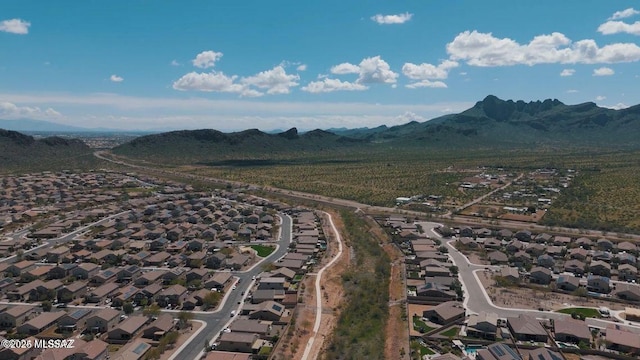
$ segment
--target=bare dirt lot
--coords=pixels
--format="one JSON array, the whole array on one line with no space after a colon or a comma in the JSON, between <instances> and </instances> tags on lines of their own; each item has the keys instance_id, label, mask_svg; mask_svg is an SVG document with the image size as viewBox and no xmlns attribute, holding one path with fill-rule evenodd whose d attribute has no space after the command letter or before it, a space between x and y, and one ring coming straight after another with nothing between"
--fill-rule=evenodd
<instances>
[{"instance_id":1,"label":"bare dirt lot","mask_svg":"<svg viewBox=\"0 0 640 360\"><path fill-rule=\"evenodd\" d=\"M550 311L556 311L564 308L577 306L580 307L607 307L613 310L623 310L626 305L604 300L575 296L567 294L552 292L547 288L542 288L539 290L522 287L515 287L503 288L495 286L495 282L493 279L493 273L489 271L477 272L482 283L493 302L497 306L527 309L532 309L536 310L540 308Z\"/></svg>"}]
</instances>

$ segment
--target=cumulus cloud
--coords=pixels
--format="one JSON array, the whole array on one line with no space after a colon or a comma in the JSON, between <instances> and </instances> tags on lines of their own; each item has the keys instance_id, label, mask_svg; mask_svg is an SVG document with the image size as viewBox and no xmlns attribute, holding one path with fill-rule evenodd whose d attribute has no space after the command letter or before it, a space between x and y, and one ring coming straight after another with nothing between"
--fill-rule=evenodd
<instances>
[{"instance_id":1,"label":"cumulus cloud","mask_svg":"<svg viewBox=\"0 0 640 360\"><path fill-rule=\"evenodd\" d=\"M561 73L560 72L560 76L565 77L573 76L575 74L575 70L573 69L563 69Z\"/></svg>"},{"instance_id":2,"label":"cumulus cloud","mask_svg":"<svg viewBox=\"0 0 640 360\"><path fill-rule=\"evenodd\" d=\"M296 67L296 70L302 72L302 71L306 71L307 69L307 65L305 64L301 64Z\"/></svg>"},{"instance_id":3,"label":"cumulus cloud","mask_svg":"<svg viewBox=\"0 0 640 360\"><path fill-rule=\"evenodd\" d=\"M20 106L13 103L4 101L0 101L0 117L4 119L8 119L12 120L19 119L53 119L58 118L62 116L59 112L51 108L48 108L44 110L38 107Z\"/></svg>"},{"instance_id":4,"label":"cumulus cloud","mask_svg":"<svg viewBox=\"0 0 640 360\"><path fill-rule=\"evenodd\" d=\"M115 82L120 82L124 81L124 78L115 74L112 74L110 77L110 81Z\"/></svg>"},{"instance_id":5,"label":"cumulus cloud","mask_svg":"<svg viewBox=\"0 0 640 360\"><path fill-rule=\"evenodd\" d=\"M606 67L600 67L602 68L594 69L593 74L593 76L610 76L615 74L615 72L613 69Z\"/></svg>"},{"instance_id":6,"label":"cumulus cloud","mask_svg":"<svg viewBox=\"0 0 640 360\"><path fill-rule=\"evenodd\" d=\"M204 68L209 68L214 66L216 61L218 61L224 54L220 52L210 51L203 51L196 56L194 60L192 60L192 64L196 67L206 69Z\"/></svg>"},{"instance_id":7,"label":"cumulus cloud","mask_svg":"<svg viewBox=\"0 0 640 360\"><path fill-rule=\"evenodd\" d=\"M339 75L342 74L355 74L359 73L360 69L360 66L349 63L342 63L333 67L330 69L330 73Z\"/></svg>"},{"instance_id":8,"label":"cumulus cloud","mask_svg":"<svg viewBox=\"0 0 640 360\"><path fill-rule=\"evenodd\" d=\"M377 23L382 25L393 24L402 24L410 20L413 16L413 14L406 12L406 13L391 15L386 15L378 14L371 17L371 19Z\"/></svg>"},{"instance_id":9,"label":"cumulus cloud","mask_svg":"<svg viewBox=\"0 0 640 360\"><path fill-rule=\"evenodd\" d=\"M356 82L361 84L374 83L387 83L391 84L395 83L398 76L398 74L392 71L388 63L379 56L366 58L361 61L359 65L359 76Z\"/></svg>"},{"instance_id":10,"label":"cumulus cloud","mask_svg":"<svg viewBox=\"0 0 640 360\"><path fill-rule=\"evenodd\" d=\"M621 33L626 33L636 35L640 35L640 21L637 21L632 24L629 24L622 21L608 21L598 26L598 31L603 34L606 35Z\"/></svg>"},{"instance_id":11,"label":"cumulus cloud","mask_svg":"<svg viewBox=\"0 0 640 360\"><path fill-rule=\"evenodd\" d=\"M355 65L347 62L334 66L330 69L330 73L338 75L349 74L357 74L359 75L356 83L360 84L379 83L385 83L392 84L396 83L397 78L399 75L391 70L389 64L379 56L364 58L358 65Z\"/></svg>"},{"instance_id":12,"label":"cumulus cloud","mask_svg":"<svg viewBox=\"0 0 640 360\"><path fill-rule=\"evenodd\" d=\"M20 19L11 19L9 20L5 20L0 22L0 31L15 34L23 35L28 34L29 28L31 25L31 23Z\"/></svg>"},{"instance_id":13,"label":"cumulus cloud","mask_svg":"<svg viewBox=\"0 0 640 360\"><path fill-rule=\"evenodd\" d=\"M627 8L627 9L620 11L615 12L608 20L616 20L629 17L640 14L640 11L636 10L632 8Z\"/></svg>"},{"instance_id":14,"label":"cumulus cloud","mask_svg":"<svg viewBox=\"0 0 640 360\"><path fill-rule=\"evenodd\" d=\"M181 65L178 61L174 59L175 60L172 60L170 64L173 66L179 66Z\"/></svg>"},{"instance_id":15,"label":"cumulus cloud","mask_svg":"<svg viewBox=\"0 0 640 360\"><path fill-rule=\"evenodd\" d=\"M267 89L267 94L290 94L290 88L300 85L297 81L300 79L299 75L287 74L283 66L279 65L269 70L261 72L253 76L247 77L241 79L242 84L254 86L263 89Z\"/></svg>"},{"instance_id":16,"label":"cumulus cloud","mask_svg":"<svg viewBox=\"0 0 640 360\"><path fill-rule=\"evenodd\" d=\"M306 86L302 87L302 90L311 93L326 93L336 91L361 91L369 89L367 86L361 84L344 81L337 79L325 78L321 81L316 81L308 83Z\"/></svg>"},{"instance_id":17,"label":"cumulus cloud","mask_svg":"<svg viewBox=\"0 0 640 360\"><path fill-rule=\"evenodd\" d=\"M423 63L418 65L411 63L405 63L402 68L403 74L412 80L416 80L416 82L406 85L406 87L411 88L429 87L434 88L446 88L447 86L443 81L431 81L434 80L441 80L447 78L450 70L459 66L459 62L448 60L446 60L436 66L428 63Z\"/></svg>"},{"instance_id":18,"label":"cumulus cloud","mask_svg":"<svg viewBox=\"0 0 640 360\"><path fill-rule=\"evenodd\" d=\"M598 95L600 96L596 96L595 100L598 101L602 101L606 99L606 96L604 96Z\"/></svg>"},{"instance_id":19,"label":"cumulus cloud","mask_svg":"<svg viewBox=\"0 0 640 360\"><path fill-rule=\"evenodd\" d=\"M640 60L640 47L633 43L616 43L599 47L593 39L587 39L573 42L563 34L557 32L547 35L540 35L535 37L527 44L521 44L509 38L498 38L489 33L482 33L474 30L463 32L456 36L453 41L447 44L446 49L452 60L459 60L466 61L469 65L486 67L509 66L522 64L529 65L559 63L565 64L582 63L588 64L607 63L634 62Z\"/></svg>"},{"instance_id":20,"label":"cumulus cloud","mask_svg":"<svg viewBox=\"0 0 640 360\"><path fill-rule=\"evenodd\" d=\"M243 86L235 82L238 76L228 76L221 72L200 73L194 72L189 72L173 83L173 88L177 90L184 91L194 90L208 92L216 92L239 93L243 92Z\"/></svg>"}]
</instances>

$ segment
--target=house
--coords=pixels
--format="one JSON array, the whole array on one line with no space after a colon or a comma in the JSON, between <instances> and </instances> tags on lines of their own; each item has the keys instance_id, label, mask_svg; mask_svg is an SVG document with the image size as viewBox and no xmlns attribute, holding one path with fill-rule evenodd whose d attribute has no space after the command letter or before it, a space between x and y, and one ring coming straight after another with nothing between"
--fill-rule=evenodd
<instances>
[{"instance_id":1,"label":"house","mask_svg":"<svg viewBox=\"0 0 640 360\"><path fill-rule=\"evenodd\" d=\"M85 323L86 329L93 333L103 333L113 328L118 324L121 313L120 311L110 308L104 308L92 315L87 318Z\"/></svg>"},{"instance_id":2,"label":"house","mask_svg":"<svg viewBox=\"0 0 640 360\"><path fill-rule=\"evenodd\" d=\"M528 356L525 360L563 360L564 358L558 353L547 348L537 348L530 351Z\"/></svg>"},{"instance_id":3,"label":"house","mask_svg":"<svg viewBox=\"0 0 640 360\"><path fill-rule=\"evenodd\" d=\"M77 309L72 309L58 320L58 328L63 331L74 331L79 328L84 328L84 321L86 317L92 313L92 309L79 308L75 308Z\"/></svg>"},{"instance_id":4,"label":"house","mask_svg":"<svg viewBox=\"0 0 640 360\"><path fill-rule=\"evenodd\" d=\"M107 283L116 279L116 272L115 268L107 268L109 269L101 270L95 275L89 279L89 282L94 285L101 285Z\"/></svg>"},{"instance_id":5,"label":"house","mask_svg":"<svg viewBox=\"0 0 640 360\"><path fill-rule=\"evenodd\" d=\"M570 260L564 263L564 271L572 273L577 276L580 277L584 275L585 271L586 264L584 262L577 260Z\"/></svg>"},{"instance_id":6,"label":"house","mask_svg":"<svg viewBox=\"0 0 640 360\"><path fill-rule=\"evenodd\" d=\"M285 290L254 290L251 297L251 302L254 304L258 304L267 301L272 301L281 302L285 297Z\"/></svg>"},{"instance_id":7,"label":"house","mask_svg":"<svg viewBox=\"0 0 640 360\"><path fill-rule=\"evenodd\" d=\"M226 265L226 255L221 252L217 252L212 255L208 256L205 260L205 266L209 268L216 269L218 269Z\"/></svg>"},{"instance_id":8,"label":"house","mask_svg":"<svg viewBox=\"0 0 640 360\"><path fill-rule=\"evenodd\" d=\"M636 302L640 302L640 286L635 284L622 283L618 283L615 290L614 295L619 298L623 300L631 301Z\"/></svg>"},{"instance_id":9,"label":"house","mask_svg":"<svg viewBox=\"0 0 640 360\"><path fill-rule=\"evenodd\" d=\"M589 250L594 244L592 240L588 238L584 237L579 237L581 238L576 239L575 244L579 247Z\"/></svg>"},{"instance_id":10,"label":"house","mask_svg":"<svg viewBox=\"0 0 640 360\"><path fill-rule=\"evenodd\" d=\"M629 282L637 280L638 270L634 265L628 264L623 264L618 266L618 279L621 281L627 281Z\"/></svg>"},{"instance_id":11,"label":"house","mask_svg":"<svg viewBox=\"0 0 640 360\"><path fill-rule=\"evenodd\" d=\"M551 255L547 254L542 254L544 255L540 255L537 259L537 265L541 267L548 268L553 268L555 265L555 261L553 257Z\"/></svg>"},{"instance_id":12,"label":"house","mask_svg":"<svg viewBox=\"0 0 640 360\"><path fill-rule=\"evenodd\" d=\"M630 253L622 252L620 252L614 256L614 259L617 259L619 264L623 264L636 265L637 261L636 257Z\"/></svg>"},{"instance_id":13,"label":"house","mask_svg":"<svg viewBox=\"0 0 640 360\"><path fill-rule=\"evenodd\" d=\"M533 283L544 285L548 285L551 281L552 277L552 273L549 269L538 266L533 268L532 268L530 272L530 282Z\"/></svg>"},{"instance_id":14,"label":"house","mask_svg":"<svg viewBox=\"0 0 640 360\"><path fill-rule=\"evenodd\" d=\"M454 301L449 301L440 304L430 309L423 312L423 317L428 319L433 322L438 324L445 325L452 323L465 317L465 310L461 303Z\"/></svg>"},{"instance_id":15,"label":"house","mask_svg":"<svg viewBox=\"0 0 640 360\"><path fill-rule=\"evenodd\" d=\"M148 318L145 316L131 316L126 319L107 332L107 341L112 342L116 342L127 341L133 338L138 332L142 330L146 323Z\"/></svg>"},{"instance_id":16,"label":"house","mask_svg":"<svg viewBox=\"0 0 640 360\"><path fill-rule=\"evenodd\" d=\"M516 283L519 282L519 273L518 268L514 267L501 267L500 269L501 273L501 277L508 281L512 283Z\"/></svg>"},{"instance_id":17,"label":"house","mask_svg":"<svg viewBox=\"0 0 640 360\"><path fill-rule=\"evenodd\" d=\"M217 350L233 352L252 353L257 352L261 343L262 343L258 334L251 333L237 332L233 332L223 333L218 339L218 343ZM215 357L215 359L219 359L219 357Z\"/></svg>"},{"instance_id":18,"label":"house","mask_svg":"<svg viewBox=\"0 0 640 360\"><path fill-rule=\"evenodd\" d=\"M511 317L507 318L507 325L514 338L521 341L528 341L545 342L549 339L547 333L537 319L527 315L520 315L517 317Z\"/></svg>"},{"instance_id":19,"label":"house","mask_svg":"<svg viewBox=\"0 0 640 360\"><path fill-rule=\"evenodd\" d=\"M132 285L128 285L121 288L116 292L116 296L112 298L112 306L123 306L127 302L133 302L134 297L140 290L136 287Z\"/></svg>"},{"instance_id":20,"label":"house","mask_svg":"<svg viewBox=\"0 0 640 360\"><path fill-rule=\"evenodd\" d=\"M520 250L515 253L512 257L511 261L512 261L514 266L519 267L524 267L529 264L531 264L531 255L530 255L524 251Z\"/></svg>"},{"instance_id":21,"label":"house","mask_svg":"<svg viewBox=\"0 0 640 360\"><path fill-rule=\"evenodd\" d=\"M609 277L611 273L611 266L609 263L602 261L592 261L589 267L589 271L594 274L602 276Z\"/></svg>"},{"instance_id":22,"label":"house","mask_svg":"<svg viewBox=\"0 0 640 360\"><path fill-rule=\"evenodd\" d=\"M602 293L609 293L611 289L610 288L610 279L607 277L596 275L590 275L587 279L587 290Z\"/></svg>"},{"instance_id":23,"label":"house","mask_svg":"<svg viewBox=\"0 0 640 360\"><path fill-rule=\"evenodd\" d=\"M606 334L605 338L609 349L619 351L625 353L629 353L635 355L640 355L640 336L636 333L625 331L615 327L606 329Z\"/></svg>"},{"instance_id":24,"label":"house","mask_svg":"<svg viewBox=\"0 0 640 360\"><path fill-rule=\"evenodd\" d=\"M617 247L619 251L623 251L628 253L637 254L638 250L638 249L637 245L631 242L625 241L624 241L617 244Z\"/></svg>"},{"instance_id":25,"label":"house","mask_svg":"<svg viewBox=\"0 0 640 360\"><path fill-rule=\"evenodd\" d=\"M523 360L518 353L506 344L504 343L495 343L490 345L485 349L481 349L477 350L476 359L481 360Z\"/></svg>"},{"instance_id":26,"label":"house","mask_svg":"<svg viewBox=\"0 0 640 360\"><path fill-rule=\"evenodd\" d=\"M281 277L264 277L266 278L261 278L258 287L259 290L284 290L285 286L286 279Z\"/></svg>"},{"instance_id":27,"label":"house","mask_svg":"<svg viewBox=\"0 0 640 360\"><path fill-rule=\"evenodd\" d=\"M148 343L141 339L137 339L129 344L119 351L119 356L114 358L116 360L140 360L145 358L145 354L152 348L152 345Z\"/></svg>"},{"instance_id":28,"label":"house","mask_svg":"<svg viewBox=\"0 0 640 360\"><path fill-rule=\"evenodd\" d=\"M29 317L35 309L35 308L31 306L17 305L19 306L14 306L6 310L0 314L0 327L5 328L13 328L22 325Z\"/></svg>"},{"instance_id":29,"label":"house","mask_svg":"<svg viewBox=\"0 0 640 360\"><path fill-rule=\"evenodd\" d=\"M223 289L228 282L231 278L232 277L230 272L216 272L205 282L204 287L210 289Z\"/></svg>"},{"instance_id":30,"label":"house","mask_svg":"<svg viewBox=\"0 0 640 360\"><path fill-rule=\"evenodd\" d=\"M471 315L467 323L467 333L469 336L491 340L495 340L496 336L498 321L498 315L494 313L488 313L482 312L479 314L475 314Z\"/></svg>"},{"instance_id":31,"label":"house","mask_svg":"<svg viewBox=\"0 0 640 360\"><path fill-rule=\"evenodd\" d=\"M545 245L539 244L529 244L524 251L531 255L536 257L541 255L545 253L546 247Z\"/></svg>"},{"instance_id":32,"label":"house","mask_svg":"<svg viewBox=\"0 0 640 360\"><path fill-rule=\"evenodd\" d=\"M74 339L73 347L65 348L50 348L43 350L39 357L34 358L37 360L72 359L91 360L104 360L108 359L108 344L98 339L94 339L88 342L81 339Z\"/></svg>"},{"instance_id":33,"label":"house","mask_svg":"<svg viewBox=\"0 0 640 360\"><path fill-rule=\"evenodd\" d=\"M536 235L534 239L536 243L551 243L554 237L555 236L545 233L541 233L537 235Z\"/></svg>"},{"instance_id":34,"label":"house","mask_svg":"<svg viewBox=\"0 0 640 360\"><path fill-rule=\"evenodd\" d=\"M78 279L89 279L98 274L100 270L100 266L96 264L92 263L82 263L71 270L71 275Z\"/></svg>"},{"instance_id":35,"label":"house","mask_svg":"<svg viewBox=\"0 0 640 360\"><path fill-rule=\"evenodd\" d=\"M256 319L270 321L280 321L285 314L285 310L284 306L280 304L273 301L265 301L258 305L257 304L258 308L250 313L249 316L250 319Z\"/></svg>"},{"instance_id":36,"label":"house","mask_svg":"<svg viewBox=\"0 0 640 360\"><path fill-rule=\"evenodd\" d=\"M487 259L489 260L491 264L504 264L508 262L508 256L502 252L500 251L493 251L487 255Z\"/></svg>"},{"instance_id":37,"label":"house","mask_svg":"<svg viewBox=\"0 0 640 360\"><path fill-rule=\"evenodd\" d=\"M48 250L46 259L50 263L56 263L60 262L62 258L70 253L70 249L65 246L61 246L56 248L50 249Z\"/></svg>"},{"instance_id":38,"label":"house","mask_svg":"<svg viewBox=\"0 0 640 360\"><path fill-rule=\"evenodd\" d=\"M574 249L569 249L567 253L569 258L578 260L583 261L587 258L588 252L589 251L583 248L572 248Z\"/></svg>"},{"instance_id":39,"label":"house","mask_svg":"<svg viewBox=\"0 0 640 360\"><path fill-rule=\"evenodd\" d=\"M119 284L111 282L98 287L91 291L88 291L85 295L85 301L91 303L100 303L104 301L118 290Z\"/></svg>"},{"instance_id":40,"label":"house","mask_svg":"<svg viewBox=\"0 0 640 360\"><path fill-rule=\"evenodd\" d=\"M159 293L156 299L158 305L163 306L167 306L169 305L174 306L179 305L182 301L186 299L187 290L184 286L177 284L170 286Z\"/></svg>"},{"instance_id":41,"label":"house","mask_svg":"<svg viewBox=\"0 0 640 360\"><path fill-rule=\"evenodd\" d=\"M154 283L163 276L166 272L165 270L151 270L153 271L149 271L145 272L140 276L134 280L134 284L139 287L142 287L147 286Z\"/></svg>"},{"instance_id":42,"label":"house","mask_svg":"<svg viewBox=\"0 0 640 360\"><path fill-rule=\"evenodd\" d=\"M591 260L593 261L600 260L598 261L603 261L609 263L612 261L613 257L612 253L607 251L599 250L597 250L593 252Z\"/></svg>"},{"instance_id":43,"label":"house","mask_svg":"<svg viewBox=\"0 0 640 360\"><path fill-rule=\"evenodd\" d=\"M560 274L562 275L559 275L556 281L556 288L561 290L568 291L572 292L579 288L579 279L576 277L572 275L564 274Z\"/></svg>"},{"instance_id":44,"label":"house","mask_svg":"<svg viewBox=\"0 0 640 360\"><path fill-rule=\"evenodd\" d=\"M439 283L429 281L431 282L427 282L423 285L418 286L416 292L417 296L430 298L437 299L440 301L445 301L454 300L458 297L455 291L450 290L450 287Z\"/></svg>"},{"instance_id":45,"label":"house","mask_svg":"<svg viewBox=\"0 0 640 360\"><path fill-rule=\"evenodd\" d=\"M257 334L262 338L266 340L269 336L271 327L268 323L264 323L256 320L240 319L236 319L228 328L233 332L239 332Z\"/></svg>"},{"instance_id":46,"label":"house","mask_svg":"<svg viewBox=\"0 0 640 360\"><path fill-rule=\"evenodd\" d=\"M62 303L66 303L71 302L76 299L81 298L86 294L87 289L87 285L85 281L76 281L68 285L63 286L59 291L58 289L57 297L58 301Z\"/></svg>"},{"instance_id":47,"label":"house","mask_svg":"<svg viewBox=\"0 0 640 360\"><path fill-rule=\"evenodd\" d=\"M555 236L553 240L553 244L557 246L565 247L568 246L571 242L571 238L566 236Z\"/></svg>"},{"instance_id":48,"label":"house","mask_svg":"<svg viewBox=\"0 0 640 360\"><path fill-rule=\"evenodd\" d=\"M559 341L577 344L581 343L590 344L592 336L589 328L585 322L583 321L571 319L564 319L561 321L554 321L554 332L556 341Z\"/></svg>"},{"instance_id":49,"label":"house","mask_svg":"<svg viewBox=\"0 0 640 360\"><path fill-rule=\"evenodd\" d=\"M596 240L596 245L598 248L598 249L606 251L610 251L613 249L614 245L610 240L603 238Z\"/></svg>"},{"instance_id":50,"label":"house","mask_svg":"<svg viewBox=\"0 0 640 360\"><path fill-rule=\"evenodd\" d=\"M514 234L515 238L521 241L528 242L530 242L532 239L532 235L530 231L528 230L521 230L517 232Z\"/></svg>"},{"instance_id":51,"label":"house","mask_svg":"<svg viewBox=\"0 0 640 360\"><path fill-rule=\"evenodd\" d=\"M6 268L5 272L10 275L14 277L18 277L23 273L25 273L29 271L34 268L35 268L35 261L24 260L19 262L11 264L11 265Z\"/></svg>"},{"instance_id":52,"label":"house","mask_svg":"<svg viewBox=\"0 0 640 360\"><path fill-rule=\"evenodd\" d=\"M50 267L47 276L48 279L61 279L65 278L71 274L73 269L74 269L79 265L74 263L64 263L56 266Z\"/></svg>"},{"instance_id":53,"label":"house","mask_svg":"<svg viewBox=\"0 0 640 360\"><path fill-rule=\"evenodd\" d=\"M148 327L144 329L142 337L154 340L158 340L167 333L171 331L174 327L176 323L173 317L169 314L164 313L158 316Z\"/></svg>"},{"instance_id":54,"label":"house","mask_svg":"<svg viewBox=\"0 0 640 360\"><path fill-rule=\"evenodd\" d=\"M55 312L44 312L32 319L28 321L17 327L17 333L21 334L32 335L36 335L57 324L57 321L63 316L67 314L63 311L59 311Z\"/></svg>"}]
</instances>

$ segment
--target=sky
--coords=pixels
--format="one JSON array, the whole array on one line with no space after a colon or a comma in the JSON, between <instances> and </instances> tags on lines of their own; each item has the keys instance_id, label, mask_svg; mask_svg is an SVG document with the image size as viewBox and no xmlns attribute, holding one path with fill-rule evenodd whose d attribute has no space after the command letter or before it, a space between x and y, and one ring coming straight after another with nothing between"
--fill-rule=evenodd
<instances>
[{"instance_id":1,"label":"sky","mask_svg":"<svg viewBox=\"0 0 640 360\"><path fill-rule=\"evenodd\" d=\"M1 0L0 5L0 119L37 119L78 126L136 130L160 130L210 128L229 131L257 128L261 130L370 127L428 120L449 113L461 112L490 94L506 99L531 101L555 98L569 105L592 101L603 107L622 108L640 103L640 0L599 1L569 0L557 1L433 0L399 1L359 0L288 1L90 0L64 2L66 7L55 1Z\"/></svg>"}]
</instances>

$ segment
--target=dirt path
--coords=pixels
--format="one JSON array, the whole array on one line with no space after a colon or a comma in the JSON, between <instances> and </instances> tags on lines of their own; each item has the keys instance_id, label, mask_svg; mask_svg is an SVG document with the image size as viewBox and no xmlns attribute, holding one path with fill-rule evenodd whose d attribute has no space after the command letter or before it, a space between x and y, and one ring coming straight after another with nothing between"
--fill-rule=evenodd
<instances>
[{"instance_id":1,"label":"dirt path","mask_svg":"<svg viewBox=\"0 0 640 360\"><path fill-rule=\"evenodd\" d=\"M322 318L312 347L307 352L307 359L317 359L322 352L323 347L326 346L325 340L330 336L336 324L343 298L341 275L349 265L349 255L345 246L342 254L336 262L323 273L321 283L322 311ZM299 303L296 312L296 319L295 326L285 334L281 345L275 351L273 359L280 360L298 360L302 359L307 344L313 333L316 315L316 306L315 275L307 275L303 283L304 287L302 298L302 303ZM329 244L327 253L321 263L317 265L315 269L320 269L338 253L338 247L333 232L327 222L323 221L324 230ZM342 222L337 213L329 211L336 227L340 232L344 234Z\"/></svg>"}]
</instances>

